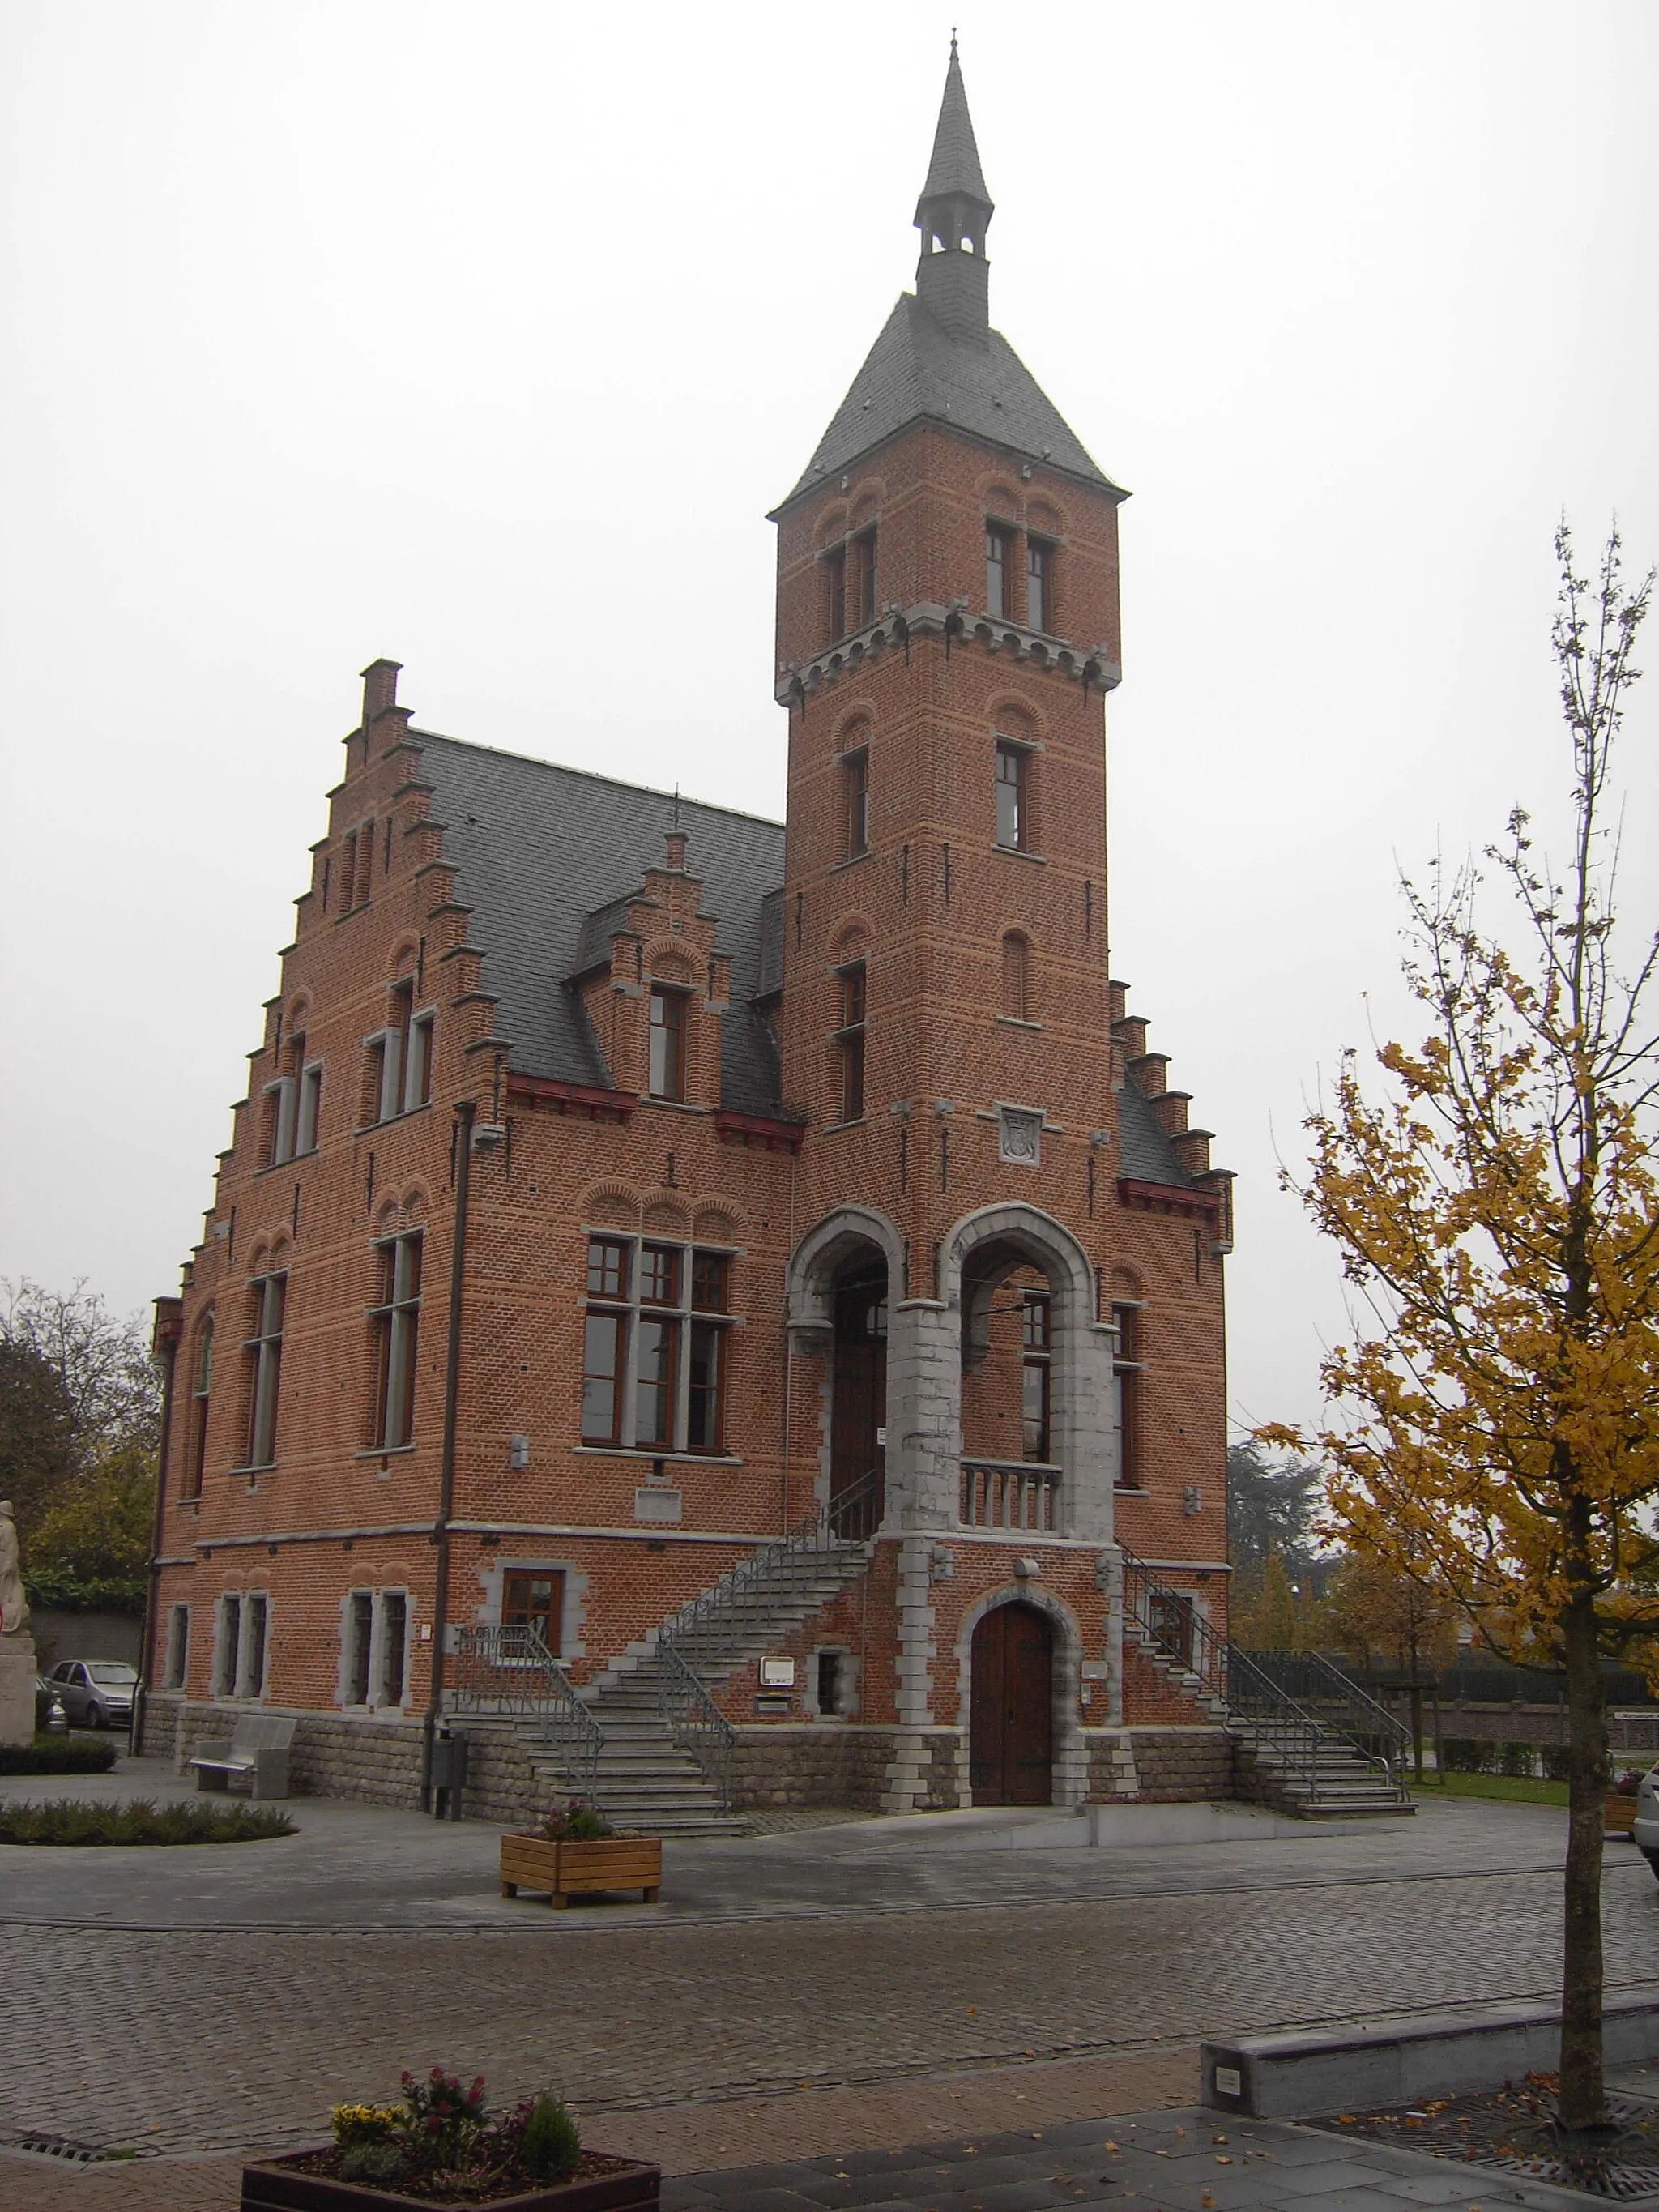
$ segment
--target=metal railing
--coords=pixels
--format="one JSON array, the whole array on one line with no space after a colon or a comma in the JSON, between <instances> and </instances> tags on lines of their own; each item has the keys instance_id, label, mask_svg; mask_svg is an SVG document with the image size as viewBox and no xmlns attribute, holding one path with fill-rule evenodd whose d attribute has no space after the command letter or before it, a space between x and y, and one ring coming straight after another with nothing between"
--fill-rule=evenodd
<instances>
[{"instance_id":1,"label":"metal railing","mask_svg":"<svg viewBox=\"0 0 1659 2212\"><path fill-rule=\"evenodd\" d=\"M981 1527L1051 1533L1057 1529L1060 1468L1051 1465L965 1458L961 1464L959 1519L963 1527Z\"/></svg>"},{"instance_id":2,"label":"metal railing","mask_svg":"<svg viewBox=\"0 0 1659 2212\"><path fill-rule=\"evenodd\" d=\"M732 1753L737 1731L720 1710L693 1664L700 1655L714 1656L729 1633L732 1616L763 1588L774 1590L811 1580L823 1558L837 1554L873 1535L882 1519L884 1480L881 1468L873 1468L858 1481L816 1507L784 1537L758 1548L681 1611L659 1634L655 1654L659 1712L672 1740L691 1753L716 1791L722 1813L730 1808Z\"/></svg>"},{"instance_id":3,"label":"metal railing","mask_svg":"<svg viewBox=\"0 0 1659 2212\"><path fill-rule=\"evenodd\" d=\"M605 1740L600 1723L576 1695L562 1665L553 1656L535 1624L457 1629L449 1709L453 1714L508 1719L522 1732L545 1743L560 1756L575 1795L597 1806L597 1766Z\"/></svg>"},{"instance_id":4,"label":"metal railing","mask_svg":"<svg viewBox=\"0 0 1659 2212\"><path fill-rule=\"evenodd\" d=\"M1311 1801L1319 1799L1321 1752L1334 1736L1376 1770L1380 1785L1403 1801L1408 1793L1387 1756L1340 1726L1326 1723L1296 1699L1264 1662L1278 1655L1248 1654L1222 1638L1194 1606L1189 1594L1173 1589L1125 1547L1121 1547L1125 1618L1167 1657L1185 1669L1200 1692L1222 1702L1229 1721L1238 1721ZM1390 1717L1373 1708L1382 1722L1395 1729ZM1337 1682L1352 1688L1334 1668L1330 1669ZM1325 1686L1335 1710L1335 1694Z\"/></svg>"},{"instance_id":5,"label":"metal railing","mask_svg":"<svg viewBox=\"0 0 1659 2212\"><path fill-rule=\"evenodd\" d=\"M1320 1653L1255 1650L1248 1655L1254 1664L1277 1683L1285 1694L1331 1731L1383 1763L1396 1779L1413 1752L1410 1729Z\"/></svg>"}]
</instances>

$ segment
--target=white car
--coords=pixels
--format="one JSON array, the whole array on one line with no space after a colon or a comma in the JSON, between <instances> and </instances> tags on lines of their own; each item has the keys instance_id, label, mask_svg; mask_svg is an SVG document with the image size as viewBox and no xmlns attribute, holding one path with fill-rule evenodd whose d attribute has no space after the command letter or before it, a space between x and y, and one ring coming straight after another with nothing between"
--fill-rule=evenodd
<instances>
[{"instance_id":1,"label":"white car","mask_svg":"<svg viewBox=\"0 0 1659 2212\"><path fill-rule=\"evenodd\" d=\"M1632 1830L1633 1840L1656 1873L1659 1876L1659 1766L1655 1766L1643 1775L1638 1788L1636 1813Z\"/></svg>"}]
</instances>

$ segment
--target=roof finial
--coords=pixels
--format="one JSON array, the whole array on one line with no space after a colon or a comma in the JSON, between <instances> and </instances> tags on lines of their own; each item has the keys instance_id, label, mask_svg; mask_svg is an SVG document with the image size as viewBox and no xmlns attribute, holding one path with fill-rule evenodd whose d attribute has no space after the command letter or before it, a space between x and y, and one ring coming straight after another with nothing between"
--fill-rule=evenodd
<instances>
[{"instance_id":1,"label":"roof finial","mask_svg":"<svg viewBox=\"0 0 1659 2212\"><path fill-rule=\"evenodd\" d=\"M922 234L922 251L917 274L917 295L950 336L981 346L988 341L988 302L986 273L986 233L994 209L982 174L953 30L945 82L927 179L916 207L915 223Z\"/></svg>"},{"instance_id":2,"label":"roof finial","mask_svg":"<svg viewBox=\"0 0 1659 2212\"><path fill-rule=\"evenodd\" d=\"M680 824L680 787L677 781L673 796L673 806L672 824L677 830Z\"/></svg>"}]
</instances>

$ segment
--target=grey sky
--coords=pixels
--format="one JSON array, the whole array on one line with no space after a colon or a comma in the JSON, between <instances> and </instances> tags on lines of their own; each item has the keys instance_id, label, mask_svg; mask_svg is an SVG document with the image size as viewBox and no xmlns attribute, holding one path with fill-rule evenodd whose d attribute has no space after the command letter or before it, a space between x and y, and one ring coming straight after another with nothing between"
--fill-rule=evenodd
<instances>
[{"instance_id":1,"label":"grey sky","mask_svg":"<svg viewBox=\"0 0 1659 2212\"><path fill-rule=\"evenodd\" d=\"M771 700L772 504L792 484L915 261L912 216L941 87L952 11L908 4L637 6L9 0L0 9L0 406L7 428L0 564L5 845L0 1273L89 1279L122 1308L171 1288L198 1225L356 702L358 668L390 653L419 721L462 737L781 813L785 727ZM1114 964L1241 1184L1229 1298L1234 1416L1310 1416L1320 1341L1342 1327L1339 1270L1274 1180L1322 1069L1401 1020L1395 866L1494 835L1515 799L1559 823L1566 769L1547 652L1553 521L1567 508L1588 560L1616 506L1634 566L1659 553L1659 9L1620 4L958 4L963 67L990 190L993 315L1105 469L1136 495L1124 513L1125 684L1109 702ZM1659 668L1627 726L1628 902L1654 911Z\"/></svg>"}]
</instances>

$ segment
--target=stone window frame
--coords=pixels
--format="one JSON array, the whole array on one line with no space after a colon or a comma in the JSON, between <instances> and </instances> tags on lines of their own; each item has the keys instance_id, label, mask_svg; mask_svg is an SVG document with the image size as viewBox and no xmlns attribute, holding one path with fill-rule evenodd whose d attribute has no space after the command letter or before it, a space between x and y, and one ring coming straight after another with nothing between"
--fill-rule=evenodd
<instances>
[{"instance_id":1,"label":"stone window frame","mask_svg":"<svg viewBox=\"0 0 1659 2212\"><path fill-rule=\"evenodd\" d=\"M270 1591L263 1588L221 1590L216 1602L210 1692L216 1700L255 1703L264 1700L269 1679L273 1610ZM256 1606L261 1626L257 1638L251 1632Z\"/></svg>"},{"instance_id":2,"label":"stone window frame","mask_svg":"<svg viewBox=\"0 0 1659 2212\"><path fill-rule=\"evenodd\" d=\"M188 1601L178 1601L169 1606L163 1656L163 1688L184 1692L188 1683L191 1639L191 1607Z\"/></svg>"},{"instance_id":3,"label":"stone window frame","mask_svg":"<svg viewBox=\"0 0 1659 2212\"><path fill-rule=\"evenodd\" d=\"M286 1255L274 1255L250 1281L249 1334L242 1340L246 1424L243 1457L235 1473L252 1475L276 1467L283 1359L287 1326L289 1273Z\"/></svg>"},{"instance_id":4,"label":"stone window frame","mask_svg":"<svg viewBox=\"0 0 1659 2212\"><path fill-rule=\"evenodd\" d=\"M405 1711L409 1706L416 1608L414 1593L403 1583L382 1585L359 1583L349 1588L341 1595L339 1662L336 1689L336 1705L343 1712L362 1714ZM387 1697L389 1651L387 1648L388 1600L397 1600L402 1607L403 1632L398 1649L400 1666L399 1695L395 1700ZM368 1645L361 1642L357 1624L363 1616L358 1601L367 1598ZM349 1696L361 1675L365 1695L359 1700Z\"/></svg>"},{"instance_id":5,"label":"stone window frame","mask_svg":"<svg viewBox=\"0 0 1659 2212\"><path fill-rule=\"evenodd\" d=\"M211 1406L211 1373L216 1309L210 1304L198 1321L188 1373L190 1380L185 1410L185 1431L181 1462L183 1482L179 1495L179 1503L199 1504L204 1483L207 1439Z\"/></svg>"},{"instance_id":6,"label":"stone window frame","mask_svg":"<svg viewBox=\"0 0 1659 2212\"><path fill-rule=\"evenodd\" d=\"M562 1582L559 1650L551 1656L566 1666L587 1656L587 1645L581 1632L586 1624L589 1577L580 1559L566 1555L561 1557L505 1551L483 1555L475 1570L483 1595L475 1612L475 1626L498 1628L502 1622L506 1577L510 1573L557 1575Z\"/></svg>"},{"instance_id":7,"label":"stone window frame","mask_svg":"<svg viewBox=\"0 0 1659 2212\"><path fill-rule=\"evenodd\" d=\"M1112 1370L1113 1429L1117 1460L1115 1488L1132 1495L1149 1495L1146 1476L1144 1378L1146 1374L1145 1317L1148 1304L1144 1297L1126 1295L1114 1288L1110 1302L1114 1340Z\"/></svg>"},{"instance_id":8,"label":"stone window frame","mask_svg":"<svg viewBox=\"0 0 1659 2212\"><path fill-rule=\"evenodd\" d=\"M1051 1734L1052 1802L1055 1808L1082 1805L1089 1796L1088 1747L1084 1736L1081 1701L1081 1669L1086 1645L1075 1614L1065 1602L1044 1589L1036 1577L1022 1577L984 1593L962 1616L957 1638L959 1802L972 1805L970 1774L972 1648L975 1631L986 1614L1012 1602L1027 1604L1048 1617L1053 1632Z\"/></svg>"},{"instance_id":9,"label":"stone window frame","mask_svg":"<svg viewBox=\"0 0 1659 2212\"><path fill-rule=\"evenodd\" d=\"M404 975L387 987L386 1018L381 1028L363 1037L364 1072L360 1104L360 1129L375 1127L424 1109L430 1105L435 1049L435 1002L417 1000L416 977Z\"/></svg>"},{"instance_id":10,"label":"stone window frame","mask_svg":"<svg viewBox=\"0 0 1659 2212\"><path fill-rule=\"evenodd\" d=\"M860 1711L860 1680L862 1662L847 1643L833 1641L815 1644L809 1652L802 1690L802 1711L808 1719L822 1723L843 1724L856 1719ZM820 1704L820 1663L827 1657L837 1661L837 1704L832 1711L825 1711Z\"/></svg>"},{"instance_id":11,"label":"stone window frame","mask_svg":"<svg viewBox=\"0 0 1659 2212\"><path fill-rule=\"evenodd\" d=\"M372 1455L412 1449L416 1405L419 1327L424 1279L424 1231L422 1228L404 1229L374 1240L375 1302L367 1311L371 1332L372 1393L366 1451Z\"/></svg>"}]
</instances>

